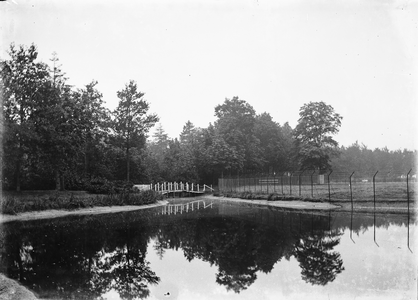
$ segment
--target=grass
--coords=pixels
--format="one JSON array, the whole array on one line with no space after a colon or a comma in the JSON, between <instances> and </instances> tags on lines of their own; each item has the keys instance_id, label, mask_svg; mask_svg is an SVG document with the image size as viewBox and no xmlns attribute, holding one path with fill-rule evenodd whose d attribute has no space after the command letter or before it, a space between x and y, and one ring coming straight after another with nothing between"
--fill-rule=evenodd
<instances>
[{"instance_id":1,"label":"grass","mask_svg":"<svg viewBox=\"0 0 418 300\"><path fill-rule=\"evenodd\" d=\"M33 211L39 211L51 209L64 209L73 210L81 208L103 206L143 205L154 203L162 199L162 195L153 191L144 191L137 193L126 193L103 195L94 195L83 192L68 192L46 191L25 191L20 193L14 192L9 192L3 193L1 204L1 213L14 215L19 213Z\"/></svg>"},{"instance_id":2,"label":"grass","mask_svg":"<svg viewBox=\"0 0 418 300\"><path fill-rule=\"evenodd\" d=\"M405 182L380 182L376 183L373 190L373 182L364 183L360 182L353 183L351 187L353 203L351 200L350 185L341 182L335 183L330 182L331 202L329 196L328 184L316 185L293 185L291 190L289 185L283 187L283 194L281 185L247 185L243 186L226 188L218 194L227 197L254 200L285 201L290 201L294 200L314 202L328 202L340 206L343 211L371 212L376 211L388 213L403 213L408 212L408 203L410 211L414 212L416 208L415 194L416 182L410 182L408 189L409 193L409 204L408 199L407 187ZM375 195L372 191L375 190Z\"/></svg>"},{"instance_id":3,"label":"grass","mask_svg":"<svg viewBox=\"0 0 418 300\"><path fill-rule=\"evenodd\" d=\"M386 200L407 201L408 198L406 182L377 182L374 187L375 193L373 191L373 182L356 182L352 183L350 192L350 186L348 182L331 182L329 189L327 183L323 184L306 185L286 185L274 184L254 185L227 186L220 190L224 193L241 193L264 194L277 194L287 198L292 197L321 199L335 201L351 200L351 192L353 201L373 201L375 197L378 200ZM415 198L416 182L409 182L409 197L411 201Z\"/></svg>"}]
</instances>

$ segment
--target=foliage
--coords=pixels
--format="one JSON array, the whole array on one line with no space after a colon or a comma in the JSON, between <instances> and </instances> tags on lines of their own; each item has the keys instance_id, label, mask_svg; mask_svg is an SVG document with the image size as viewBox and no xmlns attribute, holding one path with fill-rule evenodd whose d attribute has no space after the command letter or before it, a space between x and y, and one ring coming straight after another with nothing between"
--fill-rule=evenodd
<instances>
[{"instance_id":1,"label":"foliage","mask_svg":"<svg viewBox=\"0 0 418 300\"><path fill-rule=\"evenodd\" d=\"M1 203L1 213L14 215L19 213L31 211L39 211L51 209L67 209L71 210L80 208L102 206L142 205L155 203L157 201L162 199L162 194L152 191L144 191L132 193L127 190L116 194L114 191L115 189L113 184L109 186L113 189L111 194L107 194L89 195L90 194L79 195L72 193L58 193L41 196L34 196L29 199L23 199L18 195L4 196ZM106 188L102 186L100 191L107 192Z\"/></svg>"},{"instance_id":2,"label":"foliage","mask_svg":"<svg viewBox=\"0 0 418 300\"><path fill-rule=\"evenodd\" d=\"M7 173L6 183L12 182L17 190L21 190L22 172L29 167L28 163L32 156L33 151L39 138L34 131L37 121L34 115L37 111L42 111L44 107L42 101L42 92L47 90L47 85L49 78L48 70L46 65L36 61L38 54L36 47L32 45L28 47L21 46L17 48L12 44L8 53L11 58L2 62L1 78L3 89L3 111L4 115L3 126L4 135L3 139L4 147L4 161L3 170Z\"/></svg>"},{"instance_id":3,"label":"foliage","mask_svg":"<svg viewBox=\"0 0 418 300\"><path fill-rule=\"evenodd\" d=\"M351 172L355 171L356 177L361 177L367 174L372 174L378 171L387 175L388 179L392 181L397 180L397 176L404 175L411 169L416 172L417 151L411 151L406 149L402 150L391 151L385 147L381 149L377 148L373 150L368 149L366 145L356 142L349 146L340 148L341 155L332 161L332 168L337 172Z\"/></svg>"},{"instance_id":4,"label":"foliage","mask_svg":"<svg viewBox=\"0 0 418 300\"><path fill-rule=\"evenodd\" d=\"M149 113L149 103L145 101L143 92L138 91L136 81L130 80L117 94L119 101L117 108L112 112L107 109L97 81L92 80L81 89L70 87L55 52L48 64L38 61L38 52L35 45L17 47L12 44L8 52L9 57L1 62L2 116L2 188L8 190L50 189L65 190L87 189L95 193L114 193L116 188L111 182L123 180L138 183L153 183L163 181L185 181L217 185L217 179L225 175L260 172L269 173L310 169L342 171L353 170L358 174L380 170L395 173L404 173L416 166L416 152L405 150L390 151L386 148L371 150L357 143L351 146L338 148L338 144L333 138L340 128L342 117L330 106L322 102L311 102L301 107L298 125L293 129L287 122L282 125L277 122L266 112L258 115L250 104L236 96L214 107L215 122L204 128L197 128L191 121L186 122L178 138L170 138L161 125L157 127L152 140L147 140L148 131L158 120L158 116ZM103 178L103 184L95 183L96 178Z\"/></svg>"},{"instance_id":5,"label":"foliage","mask_svg":"<svg viewBox=\"0 0 418 300\"><path fill-rule=\"evenodd\" d=\"M117 95L120 100L118 106L114 112L114 129L116 133L116 139L122 141L120 142L121 148L125 148L126 154L127 173L126 180L130 181L130 147L136 147L141 148L145 141L145 136L149 129L159 120L156 114L147 114L149 109L149 105L143 97L144 93L138 91L136 84L132 79L123 89L117 92Z\"/></svg>"},{"instance_id":6,"label":"foliage","mask_svg":"<svg viewBox=\"0 0 418 300\"><path fill-rule=\"evenodd\" d=\"M239 171L253 169L257 169L261 167L263 162L259 146L260 141L255 135L255 111L253 107L245 101L241 100L236 96L231 99L225 99L224 103L215 107L215 115L218 119L215 123L215 131L212 155L217 163L224 163L231 160L231 164L227 165L226 170Z\"/></svg>"},{"instance_id":7,"label":"foliage","mask_svg":"<svg viewBox=\"0 0 418 300\"><path fill-rule=\"evenodd\" d=\"M338 154L337 148L338 144L331 136L338 133L342 118L339 114L334 111L333 107L322 102L311 102L304 105L300 108L298 123L294 131L295 144L298 150L297 157L301 170L309 169L324 170L331 169L330 160Z\"/></svg>"}]
</instances>

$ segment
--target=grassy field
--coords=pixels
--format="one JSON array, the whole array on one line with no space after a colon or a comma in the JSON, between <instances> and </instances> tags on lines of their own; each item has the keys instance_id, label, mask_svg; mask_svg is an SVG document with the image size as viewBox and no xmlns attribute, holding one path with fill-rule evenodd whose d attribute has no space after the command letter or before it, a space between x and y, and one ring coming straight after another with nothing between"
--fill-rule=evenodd
<instances>
[{"instance_id":1,"label":"grassy field","mask_svg":"<svg viewBox=\"0 0 418 300\"><path fill-rule=\"evenodd\" d=\"M247 199L262 199L274 201L286 200L289 201L295 200L312 201L325 201L341 206L341 210L352 210L362 212L371 212L375 211L391 213L407 213L409 211L415 212L416 208L416 201L415 196L416 186L416 182L410 182L408 188L409 194L407 190L406 182L377 182L373 189L373 182L354 182L351 186L351 192L349 183L335 182L331 182L329 189L327 184L316 184L312 185L308 184L301 185L295 184L291 185L271 184L243 184L239 187L235 181L229 186L221 186L220 193L225 196Z\"/></svg>"},{"instance_id":2,"label":"grassy field","mask_svg":"<svg viewBox=\"0 0 418 300\"><path fill-rule=\"evenodd\" d=\"M309 185L311 184L296 185L264 184L246 184L225 186L220 188L220 192L241 192L264 193L268 194L272 193L277 194L281 194L287 196L295 196L321 199L325 199L333 201L351 200L351 194L353 201L372 201L376 198L376 201L386 200L399 201L408 201L408 196L406 182L377 182L373 188L373 182L358 182L352 183L351 188L349 183L337 182L331 182L329 188L327 184L319 184ZM409 198L412 202L415 196L416 186L416 181L409 183Z\"/></svg>"},{"instance_id":3,"label":"grassy field","mask_svg":"<svg viewBox=\"0 0 418 300\"><path fill-rule=\"evenodd\" d=\"M16 214L31 211L38 211L52 209L67 209L71 210L80 208L100 206L142 205L154 203L158 200L162 199L162 195L153 191L145 191L137 193L126 193L103 195L91 194L81 191L65 191L61 192L55 191L24 191L20 192L3 192L1 202L0 212L4 214Z\"/></svg>"}]
</instances>

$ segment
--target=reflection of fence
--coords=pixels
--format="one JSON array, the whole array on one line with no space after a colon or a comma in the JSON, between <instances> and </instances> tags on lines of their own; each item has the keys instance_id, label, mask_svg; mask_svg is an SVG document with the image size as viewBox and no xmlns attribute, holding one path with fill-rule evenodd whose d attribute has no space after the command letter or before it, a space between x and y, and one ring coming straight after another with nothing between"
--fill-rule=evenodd
<instances>
[{"instance_id":1,"label":"reflection of fence","mask_svg":"<svg viewBox=\"0 0 418 300\"><path fill-rule=\"evenodd\" d=\"M201 209L205 209L209 207L212 208L213 203L211 202L206 201L202 200L198 200L190 202L186 203L174 204L169 204L165 206L162 207L161 215L162 213L162 215L181 214Z\"/></svg>"},{"instance_id":2,"label":"reflection of fence","mask_svg":"<svg viewBox=\"0 0 418 300\"><path fill-rule=\"evenodd\" d=\"M379 200L383 199L392 200L407 200L412 199L415 192L416 184L416 175L410 171L406 173L375 172L371 173L341 172L330 172L323 174L313 171L301 171L297 172L278 172L271 174L259 174L255 175L251 174L232 176L219 179L219 190L222 192L235 192L270 193L286 195L334 200Z\"/></svg>"}]
</instances>

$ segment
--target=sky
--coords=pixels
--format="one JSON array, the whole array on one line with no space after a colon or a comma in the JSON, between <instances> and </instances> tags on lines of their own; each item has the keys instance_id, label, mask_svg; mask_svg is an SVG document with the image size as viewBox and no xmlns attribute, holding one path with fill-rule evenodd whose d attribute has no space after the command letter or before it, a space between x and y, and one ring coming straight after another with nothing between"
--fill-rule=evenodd
<instances>
[{"instance_id":1,"label":"sky","mask_svg":"<svg viewBox=\"0 0 418 300\"><path fill-rule=\"evenodd\" d=\"M114 109L119 101L115 93L134 79L150 105L150 111L159 115L161 125L171 138L178 137L188 119L197 127L206 127L215 121L214 108L226 99L237 96L252 105L258 114L268 112L280 124L287 122L294 128L297 124L300 109L305 103L322 101L330 105L343 117L341 129L335 138L342 146L348 146L357 141L371 149L387 147L391 150L418 149L417 136L418 56L418 1L350 0L284 0L280 1L252 0L136 1L62 0L10 0L0 2L0 59L8 59L7 50L10 44L37 45L40 59L47 63L55 51L70 83L78 89L96 79L107 108Z\"/></svg>"}]
</instances>

